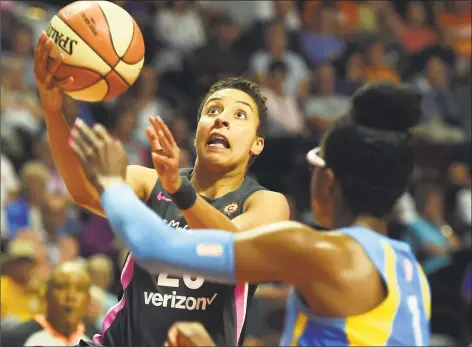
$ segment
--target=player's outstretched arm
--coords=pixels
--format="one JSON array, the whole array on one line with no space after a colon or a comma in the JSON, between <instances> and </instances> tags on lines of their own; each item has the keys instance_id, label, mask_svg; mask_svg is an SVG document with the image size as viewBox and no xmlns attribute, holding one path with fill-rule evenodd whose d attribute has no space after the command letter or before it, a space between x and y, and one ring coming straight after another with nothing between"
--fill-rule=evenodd
<instances>
[{"instance_id":1,"label":"player's outstretched arm","mask_svg":"<svg viewBox=\"0 0 472 347\"><path fill-rule=\"evenodd\" d=\"M63 95L61 88L66 87L73 82L72 78L62 81L58 81L53 78L54 74L63 62L60 54L48 65L48 60L54 47L53 41L47 38L47 34L43 32L40 37L34 53L34 67L37 84L48 130L49 141L54 162L69 191L75 202L96 213L104 215L100 205L100 197L95 187L89 181L82 167L81 163L68 144L70 129L62 113ZM140 198L145 198L145 189L143 181L150 182L151 187L157 178L154 170L136 166L130 166L126 175L127 181L133 188Z\"/></svg>"},{"instance_id":2,"label":"player's outstretched arm","mask_svg":"<svg viewBox=\"0 0 472 347\"><path fill-rule=\"evenodd\" d=\"M171 198L180 210L186 221L192 229L216 229L236 232L280 221L284 221L290 219L290 212L287 200L282 194L269 191L260 191L251 195L244 206L244 212L233 220L230 219L200 196L196 192L189 180L179 176L180 150L169 129L160 117L150 117L150 122L152 126L147 129L147 134L152 150L152 160L164 189L171 194Z\"/></svg>"},{"instance_id":3,"label":"player's outstretched arm","mask_svg":"<svg viewBox=\"0 0 472 347\"><path fill-rule=\"evenodd\" d=\"M296 285L315 278L322 279L323 276L337 273L339 262L346 258L341 239L318 232L302 224L288 221L282 222L236 234L217 230L196 231L184 235L175 233L163 220L138 199L126 184L115 183L105 187L102 197L102 205L113 227L133 254L137 262L151 272L165 272L177 275L185 274L204 277L214 281L223 283L281 281Z\"/></svg>"}]
</instances>

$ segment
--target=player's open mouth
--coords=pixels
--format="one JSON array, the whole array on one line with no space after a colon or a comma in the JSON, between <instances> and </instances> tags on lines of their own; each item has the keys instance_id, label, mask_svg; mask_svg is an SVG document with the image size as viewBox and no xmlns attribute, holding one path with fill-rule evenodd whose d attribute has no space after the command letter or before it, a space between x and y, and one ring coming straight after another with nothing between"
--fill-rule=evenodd
<instances>
[{"instance_id":1,"label":"player's open mouth","mask_svg":"<svg viewBox=\"0 0 472 347\"><path fill-rule=\"evenodd\" d=\"M230 149L230 145L228 140L227 139L227 138L222 135L218 134L211 134L207 142L207 146L213 148Z\"/></svg>"}]
</instances>

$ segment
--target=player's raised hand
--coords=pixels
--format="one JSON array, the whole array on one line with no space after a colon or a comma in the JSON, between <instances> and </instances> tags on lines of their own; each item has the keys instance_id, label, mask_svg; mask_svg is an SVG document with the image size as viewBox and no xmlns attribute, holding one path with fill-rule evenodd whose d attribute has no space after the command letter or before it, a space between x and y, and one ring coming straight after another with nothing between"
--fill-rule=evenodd
<instances>
[{"instance_id":1,"label":"player's raised hand","mask_svg":"<svg viewBox=\"0 0 472 347\"><path fill-rule=\"evenodd\" d=\"M215 346L215 343L209 335L207 331L201 323L191 322L177 322L168 330L168 335L167 346Z\"/></svg>"},{"instance_id":2,"label":"player's raised hand","mask_svg":"<svg viewBox=\"0 0 472 347\"><path fill-rule=\"evenodd\" d=\"M153 164L164 189L171 194L176 192L180 188L181 182L179 173L180 155L180 149L175 141L171 132L163 120L159 117L150 117L149 120L152 126L147 128L146 133L151 146Z\"/></svg>"},{"instance_id":3,"label":"player's raised hand","mask_svg":"<svg viewBox=\"0 0 472 347\"><path fill-rule=\"evenodd\" d=\"M41 103L46 112L61 112L63 96L61 88L69 86L74 82L72 77L59 81L53 78L55 73L62 63L63 61L63 57L62 53L56 54L52 54L55 47L54 42L48 38L45 32L43 31L40 36L34 52L34 71L37 83L38 90L40 95ZM51 54L56 56L54 58L50 58ZM52 59L51 63L48 61Z\"/></svg>"},{"instance_id":4,"label":"player's raised hand","mask_svg":"<svg viewBox=\"0 0 472 347\"><path fill-rule=\"evenodd\" d=\"M125 150L121 142L112 138L104 127L99 124L95 125L92 129L85 124L79 117L74 124L69 142L70 146L80 159L84 170L90 181L99 192L103 191L108 185L116 183L124 183L128 161Z\"/></svg>"}]
</instances>

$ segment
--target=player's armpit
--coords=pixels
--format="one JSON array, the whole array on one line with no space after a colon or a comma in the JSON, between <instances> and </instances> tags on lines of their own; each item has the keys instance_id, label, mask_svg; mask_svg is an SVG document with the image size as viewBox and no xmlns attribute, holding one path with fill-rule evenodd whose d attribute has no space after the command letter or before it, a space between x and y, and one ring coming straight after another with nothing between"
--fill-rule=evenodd
<instances>
[{"instance_id":1,"label":"player's armpit","mask_svg":"<svg viewBox=\"0 0 472 347\"><path fill-rule=\"evenodd\" d=\"M238 229L240 231L244 231L270 224L290 220L290 210L288 202L285 196L279 193L271 191L264 191L266 190L253 193L248 199L245 208L244 213L237 217L232 221Z\"/></svg>"}]
</instances>

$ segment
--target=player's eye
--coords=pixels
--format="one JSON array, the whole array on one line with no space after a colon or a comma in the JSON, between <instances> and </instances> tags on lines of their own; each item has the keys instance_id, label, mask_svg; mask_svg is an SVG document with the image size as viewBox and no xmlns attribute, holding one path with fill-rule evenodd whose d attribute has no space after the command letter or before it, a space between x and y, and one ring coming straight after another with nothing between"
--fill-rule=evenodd
<instances>
[{"instance_id":1,"label":"player's eye","mask_svg":"<svg viewBox=\"0 0 472 347\"><path fill-rule=\"evenodd\" d=\"M213 115L215 115L219 113L219 109L216 107L210 107L207 113Z\"/></svg>"},{"instance_id":2,"label":"player's eye","mask_svg":"<svg viewBox=\"0 0 472 347\"><path fill-rule=\"evenodd\" d=\"M243 112L237 112L235 116L238 119L247 119L247 117L245 113Z\"/></svg>"}]
</instances>

